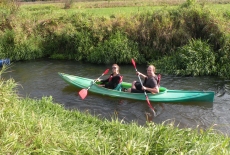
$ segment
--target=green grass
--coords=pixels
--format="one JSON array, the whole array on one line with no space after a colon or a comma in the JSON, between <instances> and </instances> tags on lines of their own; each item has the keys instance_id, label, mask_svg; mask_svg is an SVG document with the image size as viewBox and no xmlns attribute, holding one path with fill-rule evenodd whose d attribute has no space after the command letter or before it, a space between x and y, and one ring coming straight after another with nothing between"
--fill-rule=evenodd
<instances>
[{"instance_id":1,"label":"green grass","mask_svg":"<svg viewBox=\"0 0 230 155\"><path fill-rule=\"evenodd\" d=\"M151 12L155 11L164 7L165 6L159 6L155 7L149 6L145 6L141 7L124 7L108 8L91 8L79 9L79 12L93 14L91 15L100 16L104 16L119 15L117 14L122 15L127 15L125 16L129 15L142 12L149 12L147 11ZM172 9L172 6L171 7Z\"/></svg>"},{"instance_id":2,"label":"green grass","mask_svg":"<svg viewBox=\"0 0 230 155\"><path fill-rule=\"evenodd\" d=\"M53 5L52 4L48 5L47 4L43 6L44 5L39 4L38 6L21 6L21 9L27 13L28 15L30 14L34 16L42 16L44 19L44 15L46 17L50 17L50 15L54 17L62 16L64 14L69 14L69 15L77 13L83 13L92 15L97 16L103 16L108 17L112 15L129 15L137 13L150 11L150 12L158 10L164 8L164 7L171 8L176 7L174 6L145 6L137 7L133 6L129 7L124 7L104 8L83 8L77 9L79 8L64 9L57 7L53 7Z\"/></svg>"},{"instance_id":3,"label":"green grass","mask_svg":"<svg viewBox=\"0 0 230 155\"><path fill-rule=\"evenodd\" d=\"M134 6L128 3L127 6L104 7L98 7L101 2L77 2L79 3L74 3L74 5L69 9L64 9L64 5L63 3L33 4L34 5L27 4L21 5L20 8L21 9L17 15L18 17L26 20L31 19L35 21L39 20L43 20L55 18L57 19L59 18L63 18L63 16L68 16L70 17L78 13L83 13L89 15L102 17L121 16L130 16L134 14L149 12L157 12L158 10L167 9L165 10L174 9L179 6L177 5L166 5L168 4L160 5L134 5ZM223 14L224 11L228 15L229 13L230 4L222 4L204 3L204 7L208 8L214 11L218 14Z\"/></svg>"},{"instance_id":4,"label":"green grass","mask_svg":"<svg viewBox=\"0 0 230 155\"><path fill-rule=\"evenodd\" d=\"M230 4L206 4L206 7L211 8L209 9L214 10L218 12L223 12L230 11L229 7L230 9Z\"/></svg>"},{"instance_id":5,"label":"green grass","mask_svg":"<svg viewBox=\"0 0 230 155\"><path fill-rule=\"evenodd\" d=\"M111 154L125 154L129 155L138 154L187 154L198 155L203 154L216 155L229 154L229 137L220 134L211 128L206 131L201 129L192 129L190 128L180 129L174 126L173 122L162 124L147 123L146 126L140 126L134 122L129 124L119 120L115 117L110 121L93 116L86 112L82 113L78 111L71 111L67 110L61 105L53 102L52 97L44 97L41 99L19 98L16 92L17 85L13 79L5 80L0 78L0 150L0 154L85 154L102 154L106 155Z\"/></svg>"},{"instance_id":6,"label":"green grass","mask_svg":"<svg viewBox=\"0 0 230 155\"><path fill-rule=\"evenodd\" d=\"M48 16L50 15L57 16L65 14L70 14L79 13L79 12L93 15L98 16L106 16L108 17L112 15L122 14L125 15L129 15L137 13L150 11L155 11L159 10L163 8L167 8L168 9L177 7L179 5L148 5L134 6L130 5L130 4L126 6L106 7L107 6L98 7L97 3L92 1L89 5L86 1L85 3L80 2L74 4L71 9L63 9L64 5L65 4L59 3L42 4L26 5L21 5L21 8L27 12L29 14L37 16L41 15L42 16ZM229 11L230 5L230 4L216 4L204 3L206 8L207 7L211 9L217 11L224 12Z\"/></svg>"}]
</instances>

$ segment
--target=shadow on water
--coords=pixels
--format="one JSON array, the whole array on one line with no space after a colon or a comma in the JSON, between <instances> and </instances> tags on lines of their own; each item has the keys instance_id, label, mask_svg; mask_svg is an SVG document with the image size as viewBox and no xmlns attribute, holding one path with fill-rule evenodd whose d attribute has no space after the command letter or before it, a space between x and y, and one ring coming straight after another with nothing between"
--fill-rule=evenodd
<instances>
[{"instance_id":1,"label":"shadow on water","mask_svg":"<svg viewBox=\"0 0 230 155\"><path fill-rule=\"evenodd\" d=\"M80 91L82 89L78 88L74 87L75 86L68 85L66 86L61 90L64 92L71 92L71 93L75 91L76 91L76 93Z\"/></svg>"},{"instance_id":2,"label":"shadow on water","mask_svg":"<svg viewBox=\"0 0 230 155\"><path fill-rule=\"evenodd\" d=\"M128 123L133 121L143 125L146 123L147 119L146 114L151 112L146 101L140 101L114 98L88 92L87 96L83 101L78 95L79 89L69 85L59 77L58 72L60 72L90 78L94 78L99 77L106 68L111 68L111 65L95 65L73 61L66 61L41 59L41 60L28 61L24 62L16 62L11 69L11 71L3 75L6 79L11 77L22 86L18 88L19 93L22 96L28 96L32 98L40 98L44 96L53 96L55 102L62 104L68 109L72 110L76 109L89 112L94 115L110 120L115 115L121 120ZM195 128L199 126L203 128L208 128L216 124L214 127L226 134L230 134L230 115L227 114L230 112L230 82L216 77L182 77L162 75L161 85L169 89L190 90L196 90L215 91L215 98L213 103L163 103L164 108L163 110L162 105L155 103L151 103L155 108L157 112L158 116L152 120L156 123L169 122L173 121L176 125L180 124L180 127L190 127ZM122 65L120 72L124 76L123 80L127 82L131 82L134 80L138 80L132 65ZM146 66L138 66L139 71L144 73L146 70ZM103 78L107 78L109 74L103 77Z\"/></svg>"}]
</instances>

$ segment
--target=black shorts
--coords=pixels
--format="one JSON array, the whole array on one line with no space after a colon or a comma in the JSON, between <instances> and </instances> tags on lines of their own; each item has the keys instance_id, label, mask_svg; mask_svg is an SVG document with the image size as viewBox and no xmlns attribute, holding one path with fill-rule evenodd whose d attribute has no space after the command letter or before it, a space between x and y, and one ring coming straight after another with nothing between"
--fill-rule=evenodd
<instances>
[{"instance_id":1,"label":"black shorts","mask_svg":"<svg viewBox=\"0 0 230 155\"><path fill-rule=\"evenodd\" d=\"M144 93L144 90L142 90L142 86L140 82L136 82L135 85L136 89L131 88L131 93ZM149 91L146 91L146 93L149 93Z\"/></svg>"},{"instance_id":2,"label":"black shorts","mask_svg":"<svg viewBox=\"0 0 230 155\"><path fill-rule=\"evenodd\" d=\"M142 90L142 86L140 82L135 82L135 86L137 90Z\"/></svg>"}]
</instances>

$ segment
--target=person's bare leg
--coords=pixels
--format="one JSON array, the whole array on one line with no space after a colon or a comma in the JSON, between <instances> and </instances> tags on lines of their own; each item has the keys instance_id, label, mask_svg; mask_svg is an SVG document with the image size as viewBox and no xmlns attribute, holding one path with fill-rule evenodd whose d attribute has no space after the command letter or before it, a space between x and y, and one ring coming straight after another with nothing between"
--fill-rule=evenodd
<instances>
[{"instance_id":1,"label":"person's bare leg","mask_svg":"<svg viewBox=\"0 0 230 155\"><path fill-rule=\"evenodd\" d=\"M135 85L136 81L134 81L133 80L131 88L130 88L126 90L128 91L126 92L131 92L131 89L132 87L132 89L136 89Z\"/></svg>"},{"instance_id":2,"label":"person's bare leg","mask_svg":"<svg viewBox=\"0 0 230 155\"><path fill-rule=\"evenodd\" d=\"M135 85L136 81L133 81L132 83L132 87L130 88L136 89Z\"/></svg>"}]
</instances>

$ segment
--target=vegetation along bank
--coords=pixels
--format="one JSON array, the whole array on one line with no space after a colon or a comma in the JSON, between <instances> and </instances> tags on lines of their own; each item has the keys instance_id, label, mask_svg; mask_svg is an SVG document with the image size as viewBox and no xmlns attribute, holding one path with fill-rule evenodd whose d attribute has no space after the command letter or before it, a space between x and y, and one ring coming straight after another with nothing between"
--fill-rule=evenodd
<instances>
[{"instance_id":1,"label":"vegetation along bank","mask_svg":"<svg viewBox=\"0 0 230 155\"><path fill-rule=\"evenodd\" d=\"M133 57L139 64L153 63L161 74L191 75L195 76L200 75L211 75L220 76L230 80L230 65L228 62L230 58L230 14L229 9L220 9L224 6L229 6L229 4L219 4L199 3L194 0L188 0L181 4L172 6L168 5L160 6L132 6L131 8L135 8L139 11L119 13L122 9L126 10L130 7L117 7L102 9L104 8L88 8L76 3L69 3L68 7L61 3L28 5L15 3L2 0L1 5L0 34L0 58L9 58L13 61L34 59L44 57L49 57L55 59L73 59L79 61L104 64L114 62L121 64L128 64ZM116 13L110 14L111 9L115 9ZM96 14L103 11L103 15Z\"/></svg>"}]
</instances>

